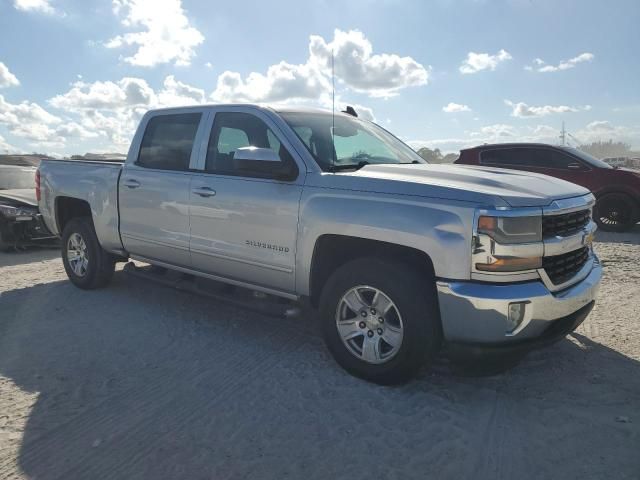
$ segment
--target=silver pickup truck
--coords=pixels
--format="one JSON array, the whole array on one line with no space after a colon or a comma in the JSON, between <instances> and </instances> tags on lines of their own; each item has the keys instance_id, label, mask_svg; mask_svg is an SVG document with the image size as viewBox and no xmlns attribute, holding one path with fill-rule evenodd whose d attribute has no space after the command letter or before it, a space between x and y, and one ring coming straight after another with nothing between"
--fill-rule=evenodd
<instances>
[{"instance_id":1,"label":"silver pickup truck","mask_svg":"<svg viewBox=\"0 0 640 480\"><path fill-rule=\"evenodd\" d=\"M43 160L37 176L39 207L47 226L62 238L62 259L71 282L85 290L105 286L113 274L115 262L132 259L294 300L305 299L316 307L328 348L340 365L355 375L383 384L406 381L445 345L502 351L527 350L561 338L579 325L592 309L603 271L591 247L595 226L590 216L595 198L582 187L543 175L493 168L427 164L413 150L382 128L353 114L301 109L276 109L251 105L216 105L149 111L141 121L124 164L89 161Z\"/></svg>"}]
</instances>

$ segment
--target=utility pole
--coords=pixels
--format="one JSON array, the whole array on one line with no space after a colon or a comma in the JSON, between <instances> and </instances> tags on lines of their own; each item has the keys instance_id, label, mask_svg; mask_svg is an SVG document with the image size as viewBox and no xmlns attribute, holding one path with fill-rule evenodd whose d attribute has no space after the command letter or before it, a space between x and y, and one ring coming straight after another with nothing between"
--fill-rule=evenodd
<instances>
[{"instance_id":1,"label":"utility pole","mask_svg":"<svg viewBox=\"0 0 640 480\"><path fill-rule=\"evenodd\" d=\"M566 135L565 124L563 120L562 125L562 127L560 137L563 147L564 146L566 141Z\"/></svg>"}]
</instances>

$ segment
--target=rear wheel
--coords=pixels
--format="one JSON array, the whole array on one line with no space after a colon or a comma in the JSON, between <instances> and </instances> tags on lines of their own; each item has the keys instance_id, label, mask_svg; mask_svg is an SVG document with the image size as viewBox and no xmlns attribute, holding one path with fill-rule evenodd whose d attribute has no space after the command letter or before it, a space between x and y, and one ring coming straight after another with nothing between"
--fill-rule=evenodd
<instances>
[{"instance_id":1,"label":"rear wheel","mask_svg":"<svg viewBox=\"0 0 640 480\"><path fill-rule=\"evenodd\" d=\"M352 261L340 267L331 275L322 293L320 313L324 338L328 348L338 363L351 374L379 384L396 384L405 382L414 376L421 366L433 359L440 349L442 336L436 300L434 278L425 278L411 267L372 258L365 258Z\"/></svg>"},{"instance_id":2,"label":"rear wheel","mask_svg":"<svg viewBox=\"0 0 640 480\"><path fill-rule=\"evenodd\" d=\"M98 241L91 218L87 217L73 219L65 226L62 237L62 259L66 273L73 284L82 289L94 289L106 286L112 278L115 268L115 258L101 247Z\"/></svg>"},{"instance_id":3,"label":"rear wheel","mask_svg":"<svg viewBox=\"0 0 640 480\"><path fill-rule=\"evenodd\" d=\"M621 232L630 229L636 222L638 218L638 213L637 206L631 197L622 193L611 193L605 195L598 199L594 211L594 218L599 227L603 230L608 231Z\"/></svg>"}]
</instances>

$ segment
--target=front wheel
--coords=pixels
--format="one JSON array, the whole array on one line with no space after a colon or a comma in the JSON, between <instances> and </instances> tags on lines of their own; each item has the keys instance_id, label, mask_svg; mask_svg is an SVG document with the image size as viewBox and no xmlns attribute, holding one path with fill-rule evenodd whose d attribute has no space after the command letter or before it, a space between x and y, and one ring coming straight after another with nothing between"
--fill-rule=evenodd
<instances>
[{"instance_id":1,"label":"front wheel","mask_svg":"<svg viewBox=\"0 0 640 480\"><path fill-rule=\"evenodd\" d=\"M409 266L370 258L352 260L340 267L331 275L322 293L320 313L324 338L328 348L338 363L351 374L379 384L395 384L402 383L412 378L423 365L434 358L440 348L442 337L437 305L434 278L426 278Z\"/></svg>"},{"instance_id":2,"label":"front wheel","mask_svg":"<svg viewBox=\"0 0 640 480\"><path fill-rule=\"evenodd\" d=\"M63 265L68 276L72 283L81 289L94 289L106 286L112 278L115 268L115 258L102 248L97 238L91 219L83 217L70 220L64 229L61 240Z\"/></svg>"},{"instance_id":3,"label":"front wheel","mask_svg":"<svg viewBox=\"0 0 640 480\"><path fill-rule=\"evenodd\" d=\"M638 218L638 212L637 207L632 198L625 194L619 193L611 193L603 196L597 200L594 210L594 218L599 227L603 230L607 231L622 232L630 229L636 222Z\"/></svg>"}]
</instances>

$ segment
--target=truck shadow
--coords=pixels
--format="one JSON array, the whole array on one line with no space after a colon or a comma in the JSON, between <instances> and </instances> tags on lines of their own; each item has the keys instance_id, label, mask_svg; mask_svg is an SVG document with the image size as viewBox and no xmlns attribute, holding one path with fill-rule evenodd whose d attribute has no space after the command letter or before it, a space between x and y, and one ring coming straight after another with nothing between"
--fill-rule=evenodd
<instances>
[{"instance_id":1,"label":"truck shadow","mask_svg":"<svg viewBox=\"0 0 640 480\"><path fill-rule=\"evenodd\" d=\"M617 243L635 245L640 245L640 224L636 224L632 229L627 232L608 232L600 229L596 231L595 238L595 242L610 243Z\"/></svg>"},{"instance_id":2,"label":"truck shadow","mask_svg":"<svg viewBox=\"0 0 640 480\"><path fill-rule=\"evenodd\" d=\"M631 477L640 471L637 449L640 420L640 363L580 334L529 356L507 373L486 378L454 376L443 359L410 384L394 388L377 387L349 376L333 363L309 318L274 319L147 283L118 272L110 288L89 292L77 290L64 280L6 292L0 298L0 404L0 431L20 432L26 418L22 436L16 434L0 450L0 479L11 475L15 469L28 478L284 478L390 477L477 478L582 478Z\"/></svg>"}]
</instances>

